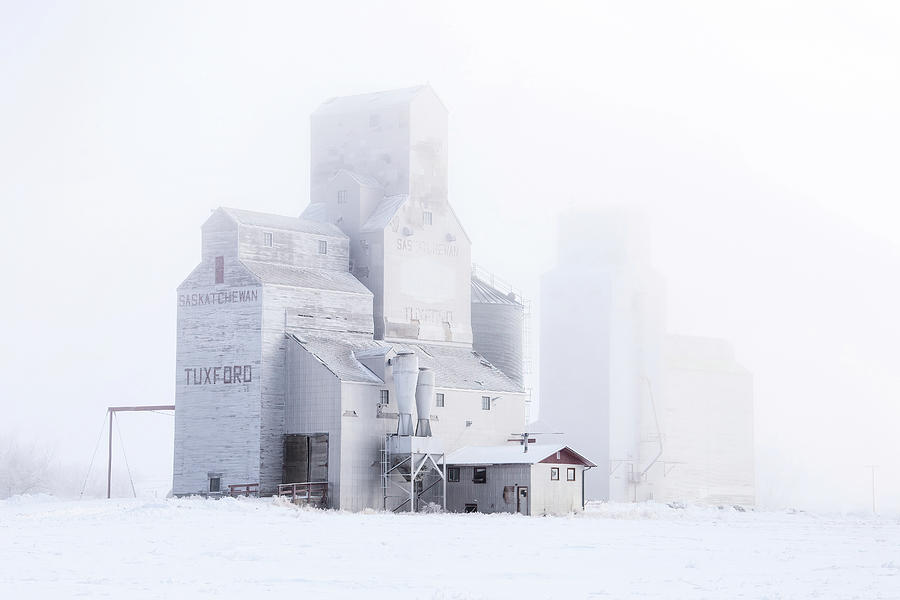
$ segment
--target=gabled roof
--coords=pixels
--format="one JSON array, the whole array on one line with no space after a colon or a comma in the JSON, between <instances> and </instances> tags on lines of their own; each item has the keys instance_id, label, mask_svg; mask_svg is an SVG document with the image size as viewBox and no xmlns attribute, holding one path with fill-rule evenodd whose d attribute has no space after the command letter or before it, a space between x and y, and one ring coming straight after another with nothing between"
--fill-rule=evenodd
<instances>
[{"instance_id":1,"label":"gabled roof","mask_svg":"<svg viewBox=\"0 0 900 600\"><path fill-rule=\"evenodd\" d=\"M475 276L471 277L471 300L473 303L494 304L503 304L517 306L522 306L522 304L509 296L501 292Z\"/></svg>"},{"instance_id":2,"label":"gabled roof","mask_svg":"<svg viewBox=\"0 0 900 600\"><path fill-rule=\"evenodd\" d=\"M386 196L365 222L359 231L364 232L373 232L382 231L386 228L402 205L409 199L409 195L403 194Z\"/></svg>"},{"instance_id":3,"label":"gabled roof","mask_svg":"<svg viewBox=\"0 0 900 600\"><path fill-rule=\"evenodd\" d=\"M247 260L240 260L243 265L264 284L276 285L362 294L372 296L371 292L349 272L294 266Z\"/></svg>"},{"instance_id":4,"label":"gabled roof","mask_svg":"<svg viewBox=\"0 0 900 600\"><path fill-rule=\"evenodd\" d=\"M243 225L300 232L337 237L346 237L344 233L335 225L303 218L292 217L224 207L220 209L236 222Z\"/></svg>"},{"instance_id":5,"label":"gabled roof","mask_svg":"<svg viewBox=\"0 0 900 600\"><path fill-rule=\"evenodd\" d=\"M564 444L529 444L527 453L523 451L523 446L518 444L511 444L502 446L467 446L459 449L449 454L446 459L448 465L481 465L504 464L537 464L561 451L566 450L581 459L579 463L559 463L563 464L580 464L590 467L595 467L596 465Z\"/></svg>"},{"instance_id":6,"label":"gabled roof","mask_svg":"<svg viewBox=\"0 0 900 600\"><path fill-rule=\"evenodd\" d=\"M366 187L379 189L383 187L374 177L362 174L346 169L340 169L332 176L332 180L342 174L346 174L361 186Z\"/></svg>"},{"instance_id":7,"label":"gabled roof","mask_svg":"<svg viewBox=\"0 0 900 600\"><path fill-rule=\"evenodd\" d=\"M355 95L330 98L324 102L313 112L313 116L348 113L377 109L395 105L409 104L416 95L428 88L427 84L410 87Z\"/></svg>"}]
</instances>

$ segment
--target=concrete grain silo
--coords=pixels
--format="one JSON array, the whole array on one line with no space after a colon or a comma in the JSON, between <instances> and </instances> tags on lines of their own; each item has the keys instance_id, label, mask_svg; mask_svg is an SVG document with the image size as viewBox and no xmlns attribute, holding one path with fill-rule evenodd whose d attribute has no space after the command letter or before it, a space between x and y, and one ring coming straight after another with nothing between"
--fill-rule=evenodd
<instances>
[{"instance_id":1,"label":"concrete grain silo","mask_svg":"<svg viewBox=\"0 0 900 600\"><path fill-rule=\"evenodd\" d=\"M525 307L520 296L512 292L504 293L473 274L471 288L471 315L473 338L473 348L520 386L524 386L524 341Z\"/></svg>"}]
</instances>

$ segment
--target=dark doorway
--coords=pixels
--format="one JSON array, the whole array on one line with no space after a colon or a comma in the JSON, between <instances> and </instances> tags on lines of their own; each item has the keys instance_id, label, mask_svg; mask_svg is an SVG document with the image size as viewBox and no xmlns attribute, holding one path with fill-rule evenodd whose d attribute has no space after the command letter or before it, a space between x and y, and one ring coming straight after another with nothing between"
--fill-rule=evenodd
<instances>
[{"instance_id":1,"label":"dark doorway","mask_svg":"<svg viewBox=\"0 0 900 600\"><path fill-rule=\"evenodd\" d=\"M283 472L282 483L326 482L328 478L328 434L322 433L318 434L288 434L284 436Z\"/></svg>"}]
</instances>

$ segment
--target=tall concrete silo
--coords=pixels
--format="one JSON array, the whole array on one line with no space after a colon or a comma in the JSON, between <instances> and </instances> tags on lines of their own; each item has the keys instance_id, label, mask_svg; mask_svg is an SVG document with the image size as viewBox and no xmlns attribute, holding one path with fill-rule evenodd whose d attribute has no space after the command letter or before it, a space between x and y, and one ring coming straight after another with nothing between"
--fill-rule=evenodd
<instances>
[{"instance_id":1,"label":"tall concrete silo","mask_svg":"<svg viewBox=\"0 0 900 600\"><path fill-rule=\"evenodd\" d=\"M481 279L474 274L471 281L471 316L473 339L473 348L520 386L524 386L524 340L525 308L521 296L513 292L504 293Z\"/></svg>"}]
</instances>

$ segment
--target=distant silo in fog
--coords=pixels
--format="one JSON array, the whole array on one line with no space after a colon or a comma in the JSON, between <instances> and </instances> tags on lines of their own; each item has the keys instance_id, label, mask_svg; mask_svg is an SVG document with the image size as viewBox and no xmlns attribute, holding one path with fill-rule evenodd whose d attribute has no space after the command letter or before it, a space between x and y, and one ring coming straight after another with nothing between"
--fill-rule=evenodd
<instances>
[{"instance_id":1,"label":"distant silo in fog","mask_svg":"<svg viewBox=\"0 0 900 600\"><path fill-rule=\"evenodd\" d=\"M511 379L524 387L524 338L525 308L521 297L514 292L504 293L473 274L471 286L471 316L473 339L473 348Z\"/></svg>"}]
</instances>

